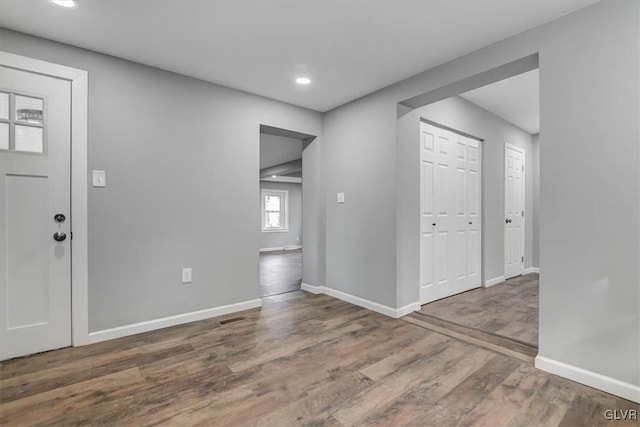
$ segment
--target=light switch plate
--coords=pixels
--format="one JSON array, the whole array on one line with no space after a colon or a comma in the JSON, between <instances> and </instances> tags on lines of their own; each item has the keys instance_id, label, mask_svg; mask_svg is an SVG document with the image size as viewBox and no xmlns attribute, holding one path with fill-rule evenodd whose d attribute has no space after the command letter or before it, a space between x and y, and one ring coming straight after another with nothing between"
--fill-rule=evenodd
<instances>
[{"instance_id":1,"label":"light switch plate","mask_svg":"<svg viewBox=\"0 0 640 427\"><path fill-rule=\"evenodd\" d=\"M183 268L182 271L182 283L191 283L192 281L192 268Z\"/></svg>"},{"instance_id":2,"label":"light switch plate","mask_svg":"<svg viewBox=\"0 0 640 427\"><path fill-rule=\"evenodd\" d=\"M92 179L93 187L106 187L106 172L103 170L93 170L92 173Z\"/></svg>"},{"instance_id":3,"label":"light switch plate","mask_svg":"<svg viewBox=\"0 0 640 427\"><path fill-rule=\"evenodd\" d=\"M345 194L343 192L339 192L338 194L337 192L337 203L344 203L345 201Z\"/></svg>"}]
</instances>

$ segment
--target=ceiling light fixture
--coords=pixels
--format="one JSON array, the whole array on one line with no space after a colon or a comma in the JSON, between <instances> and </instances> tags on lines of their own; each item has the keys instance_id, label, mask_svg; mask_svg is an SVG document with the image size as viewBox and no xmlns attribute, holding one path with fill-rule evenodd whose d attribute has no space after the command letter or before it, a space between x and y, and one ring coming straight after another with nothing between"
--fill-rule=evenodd
<instances>
[{"instance_id":1,"label":"ceiling light fixture","mask_svg":"<svg viewBox=\"0 0 640 427\"><path fill-rule=\"evenodd\" d=\"M272 175L272 178L277 178L277 175Z\"/></svg>"},{"instance_id":2,"label":"ceiling light fixture","mask_svg":"<svg viewBox=\"0 0 640 427\"><path fill-rule=\"evenodd\" d=\"M66 8L75 8L79 5L78 4L76 0L49 0L53 3L59 6Z\"/></svg>"},{"instance_id":3,"label":"ceiling light fixture","mask_svg":"<svg viewBox=\"0 0 640 427\"><path fill-rule=\"evenodd\" d=\"M311 83L311 81L309 78L305 77L299 77L295 80L297 84L303 85L307 85Z\"/></svg>"}]
</instances>

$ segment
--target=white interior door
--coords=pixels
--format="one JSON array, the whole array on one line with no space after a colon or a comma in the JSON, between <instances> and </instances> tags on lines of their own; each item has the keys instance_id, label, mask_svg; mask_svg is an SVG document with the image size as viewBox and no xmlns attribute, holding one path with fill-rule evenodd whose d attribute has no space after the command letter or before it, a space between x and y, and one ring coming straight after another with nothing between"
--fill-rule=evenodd
<instances>
[{"instance_id":1,"label":"white interior door","mask_svg":"<svg viewBox=\"0 0 640 427\"><path fill-rule=\"evenodd\" d=\"M524 195L524 150L518 147L507 144L505 146L505 279L523 274L524 268Z\"/></svg>"},{"instance_id":2,"label":"white interior door","mask_svg":"<svg viewBox=\"0 0 640 427\"><path fill-rule=\"evenodd\" d=\"M0 360L71 345L70 200L70 155L71 89L69 81L0 66L0 294Z\"/></svg>"},{"instance_id":3,"label":"white interior door","mask_svg":"<svg viewBox=\"0 0 640 427\"><path fill-rule=\"evenodd\" d=\"M456 277L460 292L481 286L480 264L481 254L481 219L480 212L481 208L480 169L480 144L478 140L454 134L457 142L456 157L456 254L457 260Z\"/></svg>"},{"instance_id":4,"label":"white interior door","mask_svg":"<svg viewBox=\"0 0 640 427\"><path fill-rule=\"evenodd\" d=\"M480 238L481 234L480 195L480 142L458 134L426 123L420 122L421 161L420 232L420 296L422 304L481 286L480 264Z\"/></svg>"}]
</instances>

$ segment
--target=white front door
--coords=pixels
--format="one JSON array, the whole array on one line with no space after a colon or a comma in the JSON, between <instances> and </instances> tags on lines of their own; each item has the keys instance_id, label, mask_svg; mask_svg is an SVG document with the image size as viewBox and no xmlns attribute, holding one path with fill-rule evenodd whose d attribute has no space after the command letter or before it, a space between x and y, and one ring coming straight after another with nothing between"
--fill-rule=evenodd
<instances>
[{"instance_id":1,"label":"white front door","mask_svg":"<svg viewBox=\"0 0 640 427\"><path fill-rule=\"evenodd\" d=\"M507 144L505 146L505 279L523 274L524 268L524 150L518 147Z\"/></svg>"},{"instance_id":2,"label":"white front door","mask_svg":"<svg viewBox=\"0 0 640 427\"><path fill-rule=\"evenodd\" d=\"M0 65L0 295L0 360L16 357L71 345L71 309L70 164L71 90L69 81L10 68Z\"/></svg>"},{"instance_id":3,"label":"white front door","mask_svg":"<svg viewBox=\"0 0 640 427\"><path fill-rule=\"evenodd\" d=\"M480 266L480 220L480 141L426 123L420 122L421 163L420 230L420 296L422 304L456 294L481 286Z\"/></svg>"}]
</instances>

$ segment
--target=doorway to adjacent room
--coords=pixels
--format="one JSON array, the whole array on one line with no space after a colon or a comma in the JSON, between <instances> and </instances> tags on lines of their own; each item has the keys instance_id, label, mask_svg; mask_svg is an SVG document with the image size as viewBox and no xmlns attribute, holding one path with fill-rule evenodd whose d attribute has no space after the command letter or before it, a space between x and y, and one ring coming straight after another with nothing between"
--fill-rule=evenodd
<instances>
[{"instance_id":1,"label":"doorway to adjacent room","mask_svg":"<svg viewBox=\"0 0 640 427\"><path fill-rule=\"evenodd\" d=\"M292 131L266 126L260 126L260 259L260 296L265 297L300 290L302 279L302 253L303 247L302 218L303 195L302 191L303 169L303 151L312 136Z\"/></svg>"}]
</instances>

